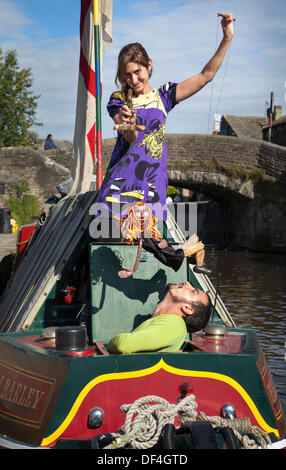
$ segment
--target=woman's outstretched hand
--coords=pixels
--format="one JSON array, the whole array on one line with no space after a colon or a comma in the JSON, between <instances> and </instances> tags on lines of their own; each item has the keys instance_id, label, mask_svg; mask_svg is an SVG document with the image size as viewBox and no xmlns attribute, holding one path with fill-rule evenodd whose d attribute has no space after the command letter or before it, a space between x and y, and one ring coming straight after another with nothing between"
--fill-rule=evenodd
<instances>
[{"instance_id":1,"label":"woman's outstretched hand","mask_svg":"<svg viewBox=\"0 0 286 470\"><path fill-rule=\"evenodd\" d=\"M225 39L230 40L233 38L234 34L234 15L230 13L226 13L228 14L224 15L221 21L221 24L224 36Z\"/></svg>"},{"instance_id":2,"label":"woman's outstretched hand","mask_svg":"<svg viewBox=\"0 0 286 470\"><path fill-rule=\"evenodd\" d=\"M136 109L130 109L127 105L123 105L120 110L119 113L114 116L114 121L116 126L119 125L125 124L130 125L136 125ZM136 130L120 130L120 131L124 136L124 137L129 143L133 143L137 138L138 136L138 131Z\"/></svg>"},{"instance_id":3,"label":"woman's outstretched hand","mask_svg":"<svg viewBox=\"0 0 286 470\"><path fill-rule=\"evenodd\" d=\"M130 109L127 105L123 105L120 110L119 113L119 119L120 123L127 124L136 124L136 110L134 109Z\"/></svg>"}]
</instances>

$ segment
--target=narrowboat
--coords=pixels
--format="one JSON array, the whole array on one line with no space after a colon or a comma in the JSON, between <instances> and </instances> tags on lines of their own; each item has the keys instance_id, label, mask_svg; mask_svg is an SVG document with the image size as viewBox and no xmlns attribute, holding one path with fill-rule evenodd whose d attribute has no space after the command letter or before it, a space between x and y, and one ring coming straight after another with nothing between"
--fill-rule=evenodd
<instances>
[{"instance_id":1,"label":"narrowboat","mask_svg":"<svg viewBox=\"0 0 286 470\"><path fill-rule=\"evenodd\" d=\"M96 200L96 190L75 196L64 198L54 205L46 222L37 226L1 299L0 308L0 446L4 448L53 449L146 449L204 449L285 448L286 425L282 407L255 330L237 327L208 276L202 273L196 273L189 259L185 259L179 271L175 272L161 263L150 253L143 250L137 272L129 279L118 278L118 270L136 258L137 248L115 239L93 239L89 233L93 217L91 208ZM120 332L129 331L150 316L163 295L167 283L179 283L187 280L204 291L208 291L212 301L212 316L207 326L202 330L187 336L179 352L148 352L132 354L112 354L106 349L109 339ZM165 236L174 247L181 245L183 236L174 218L170 214L164 227Z\"/></svg>"}]
</instances>

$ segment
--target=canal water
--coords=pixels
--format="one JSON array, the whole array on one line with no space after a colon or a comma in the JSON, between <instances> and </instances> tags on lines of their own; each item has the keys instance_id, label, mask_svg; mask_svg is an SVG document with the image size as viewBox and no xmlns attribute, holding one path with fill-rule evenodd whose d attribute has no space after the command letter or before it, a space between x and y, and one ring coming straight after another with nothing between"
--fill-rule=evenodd
<instances>
[{"instance_id":1,"label":"canal water","mask_svg":"<svg viewBox=\"0 0 286 470\"><path fill-rule=\"evenodd\" d=\"M286 413L286 291L286 255L257 253L242 251L234 251L230 249L220 250L207 246L206 251L205 263L212 271L210 278L214 286L218 288L218 292L231 315L237 327L255 329L260 341L282 405Z\"/></svg>"}]
</instances>

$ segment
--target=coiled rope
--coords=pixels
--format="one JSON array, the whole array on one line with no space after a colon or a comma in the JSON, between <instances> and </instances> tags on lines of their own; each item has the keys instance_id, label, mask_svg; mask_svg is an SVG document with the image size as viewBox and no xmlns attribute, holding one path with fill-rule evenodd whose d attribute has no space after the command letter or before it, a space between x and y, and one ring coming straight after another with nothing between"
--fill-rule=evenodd
<instances>
[{"instance_id":1,"label":"coiled rope","mask_svg":"<svg viewBox=\"0 0 286 470\"><path fill-rule=\"evenodd\" d=\"M176 404L171 404L164 398L152 395L149 395L138 399L132 404L125 404L121 406L120 410L126 413L126 417L125 422L118 432L109 434L114 439L111 443L104 447L104 449L113 449L125 447L127 444L135 449L145 449L152 448L159 440L163 427L167 424L174 424L175 418L179 415L178 423L183 426L193 421L209 421L214 427L231 427L244 449L254 449L259 447L255 440L250 438L245 434L251 434L255 436L262 448L267 448L267 443L271 445L271 441L268 435L258 427L251 425L249 418L231 419L224 419L218 416L209 417L205 413L201 412L197 418L197 410L198 405L194 395L188 395ZM107 435L102 435L99 439L103 439Z\"/></svg>"},{"instance_id":2,"label":"coiled rope","mask_svg":"<svg viewBox=\"0 0 286 470\"><path fill-rule=\"evenodd\" d=\"M267 444L271 444L271 441L267 433L266 433L261 429L257 426L252 425L249 418L225 419L219 416L213 416L211 417L202 412L199 413L200 420L204 421L208 421L212 424L214 428L219 427L231 427L235 434L242 444L242 448L251 449L256 449L259 447L254 439L249 438L248 434L254 435L256 437L262 448L267 448Z\"/></svg>"}]
</instances>

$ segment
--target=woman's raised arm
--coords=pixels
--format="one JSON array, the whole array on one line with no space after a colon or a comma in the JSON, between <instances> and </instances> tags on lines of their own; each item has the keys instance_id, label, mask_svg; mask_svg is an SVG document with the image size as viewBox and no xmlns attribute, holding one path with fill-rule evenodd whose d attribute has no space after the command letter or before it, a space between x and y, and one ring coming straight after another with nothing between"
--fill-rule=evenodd
<instances>
[{"instance_id":1,"label":"woman's raised arm","mask_svg":"<svg viewBox=\"0 0 286 470\"><path fill-rule=\"evenodd\" d=\"M178 84L176 90L176 101L180 102L188 98L196 93L201 89L208 83L213 79L220 67L226 54L234 34L234 30L233 25L234 17L231 13L227 13L222 19L221 23L223 32L223 38L217 50L214 55L210 60L205 66L200 73L193 76L179 83Z\"/></svg>"}]
</instances>

